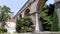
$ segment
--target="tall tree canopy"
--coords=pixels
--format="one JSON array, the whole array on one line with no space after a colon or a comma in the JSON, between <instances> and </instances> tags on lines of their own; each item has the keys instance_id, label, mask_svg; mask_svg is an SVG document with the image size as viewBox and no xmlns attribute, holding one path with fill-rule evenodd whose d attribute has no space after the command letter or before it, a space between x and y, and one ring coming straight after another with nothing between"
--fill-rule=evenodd
<instances>
[{"instance_id":1,"label":"tall tree canopy","mask_svg":"<svg viewBox=\"0 0 60 34\"><path fill-rule=\"evenodd\" d=\"M2 23L2 25L0 26L4 27L6 21L10 18L10 14L12 13L10 10L10 8L4 5L3 7L0 7L0 20Z\"/></svg>"}]
</instances>

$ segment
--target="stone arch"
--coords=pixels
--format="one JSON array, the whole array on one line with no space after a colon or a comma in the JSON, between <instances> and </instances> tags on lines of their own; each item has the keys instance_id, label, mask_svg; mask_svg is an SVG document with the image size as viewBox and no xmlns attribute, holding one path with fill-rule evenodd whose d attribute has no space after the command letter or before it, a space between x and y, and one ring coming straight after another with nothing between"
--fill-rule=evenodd
<instances>
[{"instance_id":1,"label":"stone arch","mask_svg":"<svg viewBox=\"0 0 60 34\"><path fill-rule=\"evenodd\" d=\"M36 5L36 10L39 12L37 13L41 12L41 11L43 8L47 0L38 0L37 7ZM39 28L42 32L43 30L43 26L40 20L39 22L39 26L40 26Z\"/></svg>"},{"instance_id":2,"label":"stone arch","mask_svg":"<svg viewBox=\"0 0 60 34\"><path fill-rule=\"evenodd\" d=\"M30 9L26 9L25 13L24 14L25 16L29 16Z\"/></svg>"},{"instance_id":3,"label":"stone arch","mask_svg":"<svg viewBox=\"0 0 60 34\"><path fill-rule=\"evenodd\" d=\"M37 11L42 10L43 7L47 0L39 0L37 4Z\"/></svg>"},{"instance_id":4,"label":"stone arch","mask_svg":"<svg viewBox=\"0 0 60 34\"><path fill-rule=\"evenodd\" d=\"M20 13L19 18L22 18L22 14L21 15Z\"/></svg>"}]
</instances>

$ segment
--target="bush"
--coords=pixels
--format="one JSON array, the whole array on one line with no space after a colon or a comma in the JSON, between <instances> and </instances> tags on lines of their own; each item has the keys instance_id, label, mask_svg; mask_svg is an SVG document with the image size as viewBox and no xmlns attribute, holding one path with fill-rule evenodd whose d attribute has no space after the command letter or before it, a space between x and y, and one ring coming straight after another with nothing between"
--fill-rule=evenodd
<instances>
[{"instance_id":1,"label":"bush","mask_svg":"<svg viewBox=\"0 0 60 34\"><path fill-rule=\"evenodd\" d=\"M18 20L17 18L16 26L16 30L18 33L23 32L21 33L26 32L32 32L33 30L34 29L30 26L33 25L32 21L30 17L25 17L23 18Z\"/></svg>"},{"instance_id":2,"label":"bush","mask_svg":"<svg viewBox=\"0 0 60 34\"><path fill-rule=\"evenodd\" d=\"M8 32L6 31L8 30L4 28L0 28L0 33Z\"/></svg>"},{"instance_id":3,"label":"bush","mask_svg":"<svg viewBox=\"0 0 60 34\"><path fill-rule=\"evenodd\" d=\"M53 15L53 21L51 29L51 31L59 31L58 22L58 17L56 12L54 12Z\"/></svg>"}]
</instances>

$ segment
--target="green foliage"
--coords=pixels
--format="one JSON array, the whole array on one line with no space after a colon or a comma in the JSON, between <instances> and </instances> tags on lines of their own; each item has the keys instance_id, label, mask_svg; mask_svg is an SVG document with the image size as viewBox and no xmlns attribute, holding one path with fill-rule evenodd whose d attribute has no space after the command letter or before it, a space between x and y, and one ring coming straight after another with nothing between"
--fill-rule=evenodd
<instances>
[{"instance_id":1,"label":"green foliage","mask_svg":"<svg viewBox=\"0 0 60 34\"><path fill-rule=\"evenodd\" d=\"M55 11L53 14L53 21L51 29L51 31L59 31L58 22L58 17Z\"/></svg>"},{"instance_id":2,"label":"green foliage","mask_svg":"<svg viewBox=\"0 0 60 34\"><path fill-rule=\"evenodd\" d=\"M16 30L18 33L21 32L32 32L33 31L32 26L33 25L32 21L30 17L25 17L23 18L18 20L17 18L16 26Z\"/></svg>"},{"instance_id":3,"label":"green foliage","mask_svg":"<svg viewBox=\"0 0 60 34\"><path fill-rule=\"evenodd\" d=\"M0 7L0 20L2 23L1 27L4 27L5 26L5 22L9 19L10 19L10 15L12 12L11 13L10 8L4 5L3 7Z\"/></svg>"},{"instance_id":4,"label":"green foliage","mask_svg":"<svg viewBox=\"0 0 60 34\"><path fill-rule=\"evenodd\" d=\"M0 28L0 33L8 32L6 31L8 30L4 28Z\"/></svg>"},{"instance_id":5,"label":"green foliage","mask_svg":"<svg viewBox=\"0 0 60 34\"><path fill-rule=\"evenodd\" d=\"M43 26L43 30L47 30L50 31L52 22L52 20L51 16L48 16L49 6L45 5L42 11L39 15L39 20L41 20Z\"/></svg>"},{"instance_id":6,"label":"green foliage","mask_svg":"<svg viewBox=\"0 0 60 34\"><path fill-rule=\"evenodd\" d=\"M46 30L50 30L50 28L52 23L51 19L52 21L51 16L49 16L47 15L48 11L49 10L44 10L44 11L40 13L40 20L42 21L43 29Z\"/></svg>"},{"instance_id":7,"label":"green foliage","mask_svg":"<svg viewBox=\"0 0 60 34\"><path fill-rule=\"evenodd\" d=\"M9 19L10 18L9 13L13 13L10 11L10 8L4 5L4 6L0 8L0 18L1 16L0 20L2 21L5 21ZM3 19L4 20L2 20L2 19Z\"/></svg>"},{"instance_id":8,"label":"green foliage","mask_svg":"<svg viewBox=\"0 0 60 34\"><path fill-rule=\"evenodd\" d=\"M41 20L43 27L44 30L53 31L59 31L58 22L58 17L55 11L54 10L54 5L45 6L47 5L45 5L42 11L39 15L39 19Z\"/></svg>"}]
</instances>

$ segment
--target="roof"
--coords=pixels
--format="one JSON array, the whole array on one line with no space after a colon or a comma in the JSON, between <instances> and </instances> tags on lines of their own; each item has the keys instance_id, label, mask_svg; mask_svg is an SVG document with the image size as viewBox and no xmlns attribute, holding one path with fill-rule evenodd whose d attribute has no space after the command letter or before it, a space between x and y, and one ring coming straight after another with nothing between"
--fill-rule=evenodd
<instances>
[{"instance_id":1,"label":"roof","mask_svg":"<svg viewBox=\"0 0 60 34\"><path fill-rule=\"evenodd\" d=\"M9 19L9 22L16 22L16 19Z\"/></svg>"}]
</instances>

